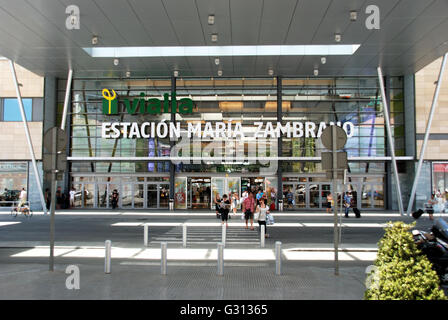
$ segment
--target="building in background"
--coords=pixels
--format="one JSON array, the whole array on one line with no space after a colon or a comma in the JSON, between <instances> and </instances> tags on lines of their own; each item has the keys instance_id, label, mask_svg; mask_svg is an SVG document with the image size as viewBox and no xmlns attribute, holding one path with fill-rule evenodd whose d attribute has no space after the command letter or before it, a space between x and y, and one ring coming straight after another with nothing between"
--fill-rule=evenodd
<instances>
[{"instance_id":1,"label":"building in background","mask_svg":"<svg viewBox=\"0 0 448 320\"><path fill-rule=\"evenodd\" d=\"M0 180L0 206L10 206L11 203L5 201L17 201L21 188L26 188L28 199L35 209L42 209L32 167L31 157L17 100L15 88L8 60L0 57ZM20 87L26 116L36 158L42 180L42 147L44 108L43 96L44 90L44 78L35 74L16 64L16 72Z\"/></svg>"},{"instance_id":2,"label":"building in background","mask_svg":"<svg viewBox=\"0 0 448 320\"><path fill-rule=\"evenodd\" d=\"M50 127L61 126L64 102L68 105L66 116L67 166L59 185L67 192L72 186L76 189L75 208L111 208L110 194L116 189L120 193L119 207L133 209L168 208L171 200L177 209L209 208L216 193L241 192L246 189L259 188L276 194L275 203L292 195L286 210L322 210L332 185L319 164L322 146L316 136L288 137L266 140L229 138L223 146L209 149L206 141L188 143L191 151L183 153L191 156L234 155L240 147L246 153L261 140L266 148L256 150L257 162L205 160L188 164L173 164L170 151L175 142L165 137L102 138L102 125L106 122L180 122L182 131L192 124L227 122L242 124L252 134L256 129L256 124L301 122L315 128L321 123L339 122L354 125L346 147L349 159L347 190L353 190L357 207L365 210L398 209L399 199L406 206L409 199L425 125L440 61L432 62L448 52L447 19L448 5L447 1L377 0L374 5L382 22L375 27L363 1L317 1L142 1L98 0L94 2L74 0L69 3L43 1L39 5L23 0L0 3L1 13L0 53L42 77L29 85L23 75L19 75L37 159L42 159L42 136ZM12 80L7 90L0 92L2 183L15 189L27 182L30 197L35 208L41 207L35 192L22 125L18 116ZM444 127L448 82L444 81L416 199L417 207L429 198L431 191L446 188L447 132ZM193 100L194 110L191 114L172 113L150 114L125 112L124 100L130 101L128 109L134 109L133 101L162 99L172 94ZM388 103L402 200L398 195L389 145L383 97ZM117 102L118 113L104 115L103 90L115 90L121 102ZM382 98L378 76L378 66L384 75L385 94ZM278 158L277 167L266 170L270 166L261 159ZM10 73L4 60L5 69L0 76L10 80ZM357 19L351 19L353 11L357 11ZM49 186L49 181L43 180L44 189Z\"/></svg>"},{"instance_id":3,"label":"building in background","mask_svg":"<svg viewBox=\"0 0 448 320\"><path fill-rule=\"evenodd\" d=\"M419 187L416 194L417 198L417 203L422 203L430 198L431 193L439 192L444 193L448 188L448 73L446 71L442 80L442 84L431 128L427 147L425 152L422 170L419 181ZM420 153L434 92L440 69L442 59L439 58L422 69L415 74L416 108L416 135L417 161Z\"/></svg>"}]
</instances>

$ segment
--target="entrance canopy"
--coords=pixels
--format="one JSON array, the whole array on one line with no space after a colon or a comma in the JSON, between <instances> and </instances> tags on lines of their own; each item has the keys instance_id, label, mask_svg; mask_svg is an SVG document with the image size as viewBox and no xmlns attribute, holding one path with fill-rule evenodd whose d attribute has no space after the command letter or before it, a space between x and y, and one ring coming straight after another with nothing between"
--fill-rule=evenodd
<instances>
[{"instance_id":1,"label":"entrance canopy","mask_svg":"<svg viewBox=\"0 0 448 320\"><path fill-rule=\"evenodd\" d=\"M132 0L32 0L0 0L0 54L40 75L66 77L69 68L73 68L76 76L99 77L108 76L125 76L128 71L134 76L172 76L176 69L180 76L218 76L218 70L222 70L222 76L267 76L269 72L289 76L296 75L313 77L317 68L319 76L375 75L377 66L382 66L384 74L399 75L414 73L448 51L448 2L444 0L376 0L372 1L308 0L243 0L166 0L154 1ZM267 54L259 54L230 46L305 46L310 45L360 45L354 53L327 55L322 50L309 55L299 50L295 54L281 55L282 50L278 48ZM197 56L190 54L148 56L137 54L135 47L143 47L154 53L153 47L175 47L203 46L232 48L232 54L218 56L220 51L213 51L207 56ZM128 47L130 54L120 55L119 60L114 63L115 53L100 57L91 56L92 48L114 48ZM70 15L66 10L71 4L79 7L79 29L68 30L66 23ZM368 5L375 5L379 10L379 29L368 30L365 23L373 13L365 13ZM350 20L350 11L357 11L356 21ZM335 41L335 34L340 34L340 42ZM95 35L98 40L97 45L92 40ZM324 65L322 57L327 58Z\"/></svg>"}]
</instances>

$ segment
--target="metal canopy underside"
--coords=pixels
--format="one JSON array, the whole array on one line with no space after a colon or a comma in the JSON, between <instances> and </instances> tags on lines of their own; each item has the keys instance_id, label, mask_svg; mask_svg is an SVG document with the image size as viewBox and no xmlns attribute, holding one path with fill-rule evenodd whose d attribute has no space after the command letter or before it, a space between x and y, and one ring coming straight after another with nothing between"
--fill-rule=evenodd
<instances>
[{"instance_id":1,"label":"metal canopy underside","mask_svg":"<svg viewBox=\"0 0 448 320\"><path fill-rule=\"evenodd\" d=\"M448 0L376 0L372 1L338 0L120 0L0 0L0 54L15 61L26 68L40 75L66 77L69 67L74 69L76 77L124 76L127 71L131 71L133 76L171 76L174 69L179 70L179 76L217 76L217 68L212 57L121 58L118 66L114 66L112 58L92 58L82 48L91 46L92 35L99 35L99 46L190 46L213 45L282 45L335 44L334 33L341 33L342 37L340 44L362 44L353 56L328 56L326 64L322 65L319 56L301 56L221 57L220 67L223 71L223 76L267 76L269 67L277 74L288 76L313 76L313 67L318 66L320 76L376 75L376 67L381 66L384 74L399 75L414 73L448 51ZM369 30L365 27L366 7L373 4L380 8L380 30ZM78 5L81 14L79 30L67 30L65 26L67 16L65 12L67 5ZM351 22L348 15L351 10L359 12L357 22ZM208 25L208 14L215 14L215 25ZM212 33L218 33L218 43L211 43Z\"/></svg>"}]
</instances>

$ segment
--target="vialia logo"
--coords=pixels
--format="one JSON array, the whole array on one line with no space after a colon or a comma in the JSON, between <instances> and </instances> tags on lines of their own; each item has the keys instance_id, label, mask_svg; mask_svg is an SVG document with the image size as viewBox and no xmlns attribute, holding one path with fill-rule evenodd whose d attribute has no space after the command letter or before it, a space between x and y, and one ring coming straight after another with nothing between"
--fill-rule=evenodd
<instances>
[{"instance_id":1,"label":"vialia logo","mask_svg":"<svg viewBox=\"0 0 448 320\"><path fill-rule=\"evenodd\" d=\"M145 93L141 92L139 97L134 98L132 102L126 98L123 99L124 109L127 113L132 115L137 113L144 114L176 113L185 114L191 114L193 111L193 101L188 98L183 98L178 101L176 99L176 92L171 93L172 108L170 108L170 96L167 92L163 95L164 99L163 102L157 98L145 99ZM112 93L107 89L103 89L102 92L103 99L102 100L102 113L106 115L115 115L119 113L119 104L118 97L115 91L112 89Z\"/></svg>"}]
</instances>

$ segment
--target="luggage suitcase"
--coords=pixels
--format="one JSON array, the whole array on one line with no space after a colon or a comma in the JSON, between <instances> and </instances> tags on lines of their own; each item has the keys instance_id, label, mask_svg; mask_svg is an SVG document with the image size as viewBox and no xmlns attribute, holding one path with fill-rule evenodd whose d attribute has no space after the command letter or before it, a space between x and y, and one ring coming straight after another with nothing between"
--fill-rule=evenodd
<instances>
[{"instance_id":1,"label":"luggage suitcase","mask_svg":"<svg viewBox=\"0 0 448 320\"><path fill-rule=\"evenodd\" d=\"M360 210L358 208L354 207L353 210L356 216L356 218L360 218L361 217Z\"/></svg>"},{"instance_id":2,"label":"luggage suitcase","mask_svg":"<svg viewBox=\"0 0 448 320\"><path fill-rule=\"evenodd\" d=\"M425 212L421 209L418 210L412 213L412 215L414 219L417 219Z\"/></svg>"}]
</instances>

